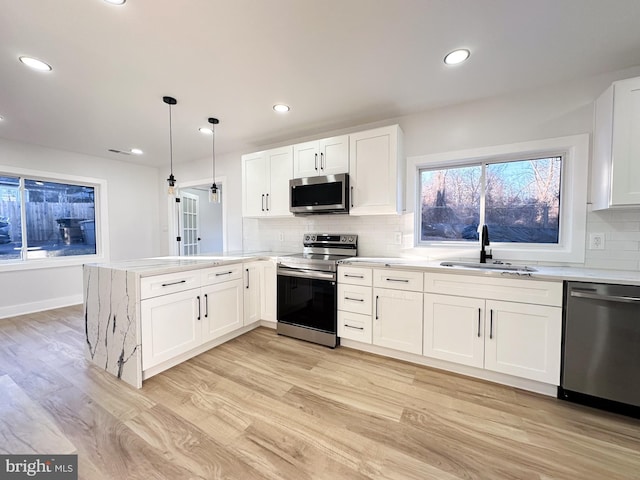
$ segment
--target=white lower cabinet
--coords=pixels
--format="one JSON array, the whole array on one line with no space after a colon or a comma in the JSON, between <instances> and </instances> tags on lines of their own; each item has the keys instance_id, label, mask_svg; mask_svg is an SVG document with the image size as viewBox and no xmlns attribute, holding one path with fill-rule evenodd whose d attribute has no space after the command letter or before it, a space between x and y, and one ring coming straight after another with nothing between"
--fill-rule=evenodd
<instances>
[{"instance_id":1,"label":"white lower cabinet","mask_svg":"<svg viewBox=\"0 0 640 480\"><path fill-rule=\"evenodd\" d=\"M371 344L372 342L372 326L371 315L360 314L346 311L338 311L338 336L345 339L354 340L362 343Z\"/></svg>"},{"instance_id":2,"label":"white lower cabinet","mask_svg":"<svg viewBox=\"0 0 640 480\"><path fill-rule=\"evenodd\" d=\"M197 315L200 309L198 299L200 289L192 289L179 292L143 300L141 304L142 354L143 370L171 359L196 347L201 344L201 325Z\"/></svg>"},{"instance_id":3,"label":"white lower cabinet","mask_svg":"<svg viewBox=\"0 0 640 480\"><path fill-rule=\"evenodd\" d=\"M478 298L444 294L424 293L424 316L423 355L430 357L559 386L560 372L562 310L560 301L562 284L527 280L491 279L489 283L485 282L475 290L490 298ZM467 288L467 293L472 294L468 284L469 277L454 278L450 275L426 274L425 284L442 290L446 288L454 292ZM551 305L543 305L500 300L492 298L542 298Z\"/></svg>"},{"instance_id":4,"label":"white lower cabinet","mask_svg":"<svg viewBox=\"0 0 640 480\"><path fill-rule=\"evenodd\" d=\"M339 265L338 270L338 337L368 344L372 344L372 269Z\"/></svg>"},{"instance_id":5,"label":"white lower cabinet","mask_svg":"<svg viewBox=\"0 0 640 480\"><path fill-rule=\"evenodd\" d=\"M480 368L484 367L484 318L485 300L434 294L424 294L424 325L423 354L426 356Z\"/></svg>"},{"instance_id":6,"label":"white lower cabinet","mask_svg":"<svg viewBox=\"0 0 640 480\"><path fill-rule=\"evenodd\" d=\"M488 313L484 323L489 322L488 331L485 327L485 368L490 370L551 384L559 385L560 375L562 315L562 307L556 307L487 300L486 307Z\"/></svg>"},{"instance_id":7,"label":"white lower cabinet","mask_svg":"<svg viewBox=\"0 0 640 480\"><path fill-rule=\"evenodd\" d=\"M202 297L205 303L202 315L202 341L205 342L215 339L240 328L244 325L243 305L244 299L243 283L241 279L236 279L208 286L202 288Z\"/></svg>"},{"instance_id":8,"label":"white lower cabinet","mask_svg":"<svg viewBox=\"0 0 640 480\"><path fill-rule=\"evenodd\" d=\"M261 269L260 262L251 262L253 263L244 264L244 313L244 325L248 325L256 322L261 319Z\"/></svg>"},{"instance_id":9,"label":"white lower cabinet","mask_svg":"<svg viewBox=\"0 0 640 480\"><path fill-rule=\"evenodd\" d=\"M422 354L422 324L423 294L418 292L380 288L373 288L374 304L372 338L373 344L380 346L415 354Z\"/></svg>"},{"instance_id":10,"label":"white lower cabinet","mask_svg":"<svg viewBox=\"0 0 640 480\"><path fill-rule=\"evenodd\" d=\"M261 307L261 319L270 322L276 322L277 316L276 310L277 294L277 274L275 261L270 260L258 262L262 264L260 279L260 287L261 293L260 297Z\"/></svg>"}]
</instances>

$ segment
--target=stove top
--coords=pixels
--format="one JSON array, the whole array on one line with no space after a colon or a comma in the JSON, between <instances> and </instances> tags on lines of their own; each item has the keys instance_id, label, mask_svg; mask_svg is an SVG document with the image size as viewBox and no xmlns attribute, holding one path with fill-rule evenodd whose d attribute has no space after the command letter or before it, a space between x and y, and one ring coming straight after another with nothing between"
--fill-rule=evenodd
<instances>
[{"instance_id":1,"label":"stove top","mask_svg":"<svg viewBox=\"0 0 640 480\"><path fill-rule=\"evenodd\" d=\"M335 272L337 269L337 261L351 257L357 256L357 235L347 234L328 234L306 233L303 237L303 253L290 255L284 257L280 257L278 261L279 266L287 268L294 268L312 270L318 270Z\"/></svg>"}]
</instances>

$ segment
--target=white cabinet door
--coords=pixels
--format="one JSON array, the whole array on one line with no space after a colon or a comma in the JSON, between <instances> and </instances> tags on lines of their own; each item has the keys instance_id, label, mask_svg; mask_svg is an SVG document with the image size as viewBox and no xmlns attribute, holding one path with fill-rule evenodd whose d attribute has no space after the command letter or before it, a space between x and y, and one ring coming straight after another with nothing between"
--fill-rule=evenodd
<instances>
[{"instance_id":1,"label":"white cabinet door","mask_svg":"<svg viewBox=\"0 0 640 480\"><path fill-rule=\"evenodd\" d=\"M269 166L269 189L266 196L266 214L269 216L294 216L289 210L289 181L292 177L293 173L293 152L292 147L285 147L267 151L266 154Z\"/></svg>"},{"instance_id":2,"label":"white cabinet door","mask_svg":"<svg viewBox=\"0 0 640 480\"><path fill-rule=\"evenodd\" d=\"M266 216L265 202L269 187L269 177L268 164L265 151L242 156L242 182L243 216L253 217Z\"/></svg>"},{"instance_id":3,"label":"white cabinet door","mask_svg":"<svg viewBox=\"0 0 640 480\"><path fill-rule=\"evenodd\" d=\"M275 261L265 261L262 266L260 289L261 287L261 316L263 320L274 322L276 321L277 281L277 274Z\"/></svg>"},{"instance_id":4,"label":"white cabinet door","mask_svg":"<svg viewBox=\"0 0 640 480\"><path fill-rule=\"evenodd\" d=\"M202 288L201 294L204 301L204 305L202 315L202 338L203 342L215 339L225 334L229 333L242 327L244 323L243 310L243 281L239 279L208 286Z\"/></svg>"},{"instance_id":5,"label":"white cabinet door","mask_svg":"<svg viewBox=\"0 0 640 480\"><path fill-rule=\"evenodd\" d=\"M612 190L611 201L612 205L640 205L640 77L615 82L614 105L612 153Z\"/></svg>"},{"instance_id":6,"label":"white cabinet door","mask_svg":"<svg viewBox=\"0 0 640 480\"><path fill-rule=\"evenodd\" d=\"M350 215L399 214L403 208L403 203L401 187L404 176L399 150L400 128L396 125L353 134L349 137L349 163L351 203Z\"/></svg>"},{"instance_id":7,"label":"white cabinet door","mask_svg":"<svg viewBox=\"0 0 640 480\"><path fill-rule=\"evenodd\" d=\"M260 272L261 268L258 262L244 264L244 324L245 326L258 321L261 319L261 307Z\"/></svg>"},{"instance_id":8,"label":"white cabinet door","mask_svg":"<svg viewBox=\"0 0 640 480\"><path fill-rule=\"evenodd\" d=\"M294 145L293 150L293 160L294 168L293 177L296 178L311 177L321 175L320 170L320 162L319 141L312 141Z\"/></svg>"},{"instance_id":9,"label":"white cabinet door","mask_svg":"<svg viewBox=\"0 0 640 480\"><path fill-rule=\"evenodd\" d=\"M319 141L319 157L320 171L322 175L331 175L344 173L348 173L349 169L349 136L345 135L324 139Z\"/></svg>"},{"instance_id":10,"label":"white cabinet door","mask_svg":"<svg viewBox=\"0 0 640 480\"><path fill-rule=\"evenodd\" d=\"M200 308L198 298L200 289L191 289L185 291L141 300L142 370L150 368L198 346L201 342L201 321L198 317Z\"/></svg>"},{"instance_id":11,"label":"white cabinet door","mask_svg":"<svg viewBox=\"0 0 640 480\"><path fill-rule=\"evenodd\" d=\"M561 307L554 307L487 300L486 305L485 332L485 368L491 370L559 386L560 371L562 312Z\"/></svg>"},{"instance_id":12,"label":"white cabinet door","mask_svg":"<svg viewBox=\"0 0 640 480\"><path fill-rule=\"evenodd\" d=\"M294 178L298 178L348 173L349 169L349 135L344 135L325 139L297 144L293 146L293 150Z\"/></svg>"},{"instance_id":13,"label":"white cabinet door","mask_svg":"<svg viewBox=\"0 0 640 480\"><path fill-rule=\"evenodd\" d=\"M484 367L484 317L485 301L480 299L433 294L424 294L424 325L423 354L426 356L480 368Z\"/></svg>"},{"instance_id":14,"label":"white cabinet door","mask_svg":"<svg viewBox=\"0 0 640 480\"><path fill-rule=\"evenodd\" d=\"M374 288L373 337L373 344L394 349L416 354L422 354L423 302L423 294L418 292Z\"/></svg>"}]
</instances>

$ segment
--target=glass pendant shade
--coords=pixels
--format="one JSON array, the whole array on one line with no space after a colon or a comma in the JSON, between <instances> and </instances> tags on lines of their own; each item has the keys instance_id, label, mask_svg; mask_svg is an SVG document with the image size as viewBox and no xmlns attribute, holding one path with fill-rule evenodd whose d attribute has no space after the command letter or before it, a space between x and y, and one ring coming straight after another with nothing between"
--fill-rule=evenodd
<instances>
[{"instance_id":1,"label":"glass pendant shade","mask_svg":"<svg viewBox=\"0 0 640 480\"><path fill-rule=\"evenodd\" d=\"M221 193L219 188L215 183L210 187L209 194L209 202L212 203L220 203L220 195Z\"/></svg>"}]
</instances>

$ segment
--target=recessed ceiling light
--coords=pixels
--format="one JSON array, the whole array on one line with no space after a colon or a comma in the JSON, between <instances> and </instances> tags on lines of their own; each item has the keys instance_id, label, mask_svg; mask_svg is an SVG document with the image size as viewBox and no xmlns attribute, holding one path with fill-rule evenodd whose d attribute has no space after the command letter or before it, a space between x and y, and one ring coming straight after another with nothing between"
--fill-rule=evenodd
<instances>
[{"instance_id":1,"label":"recessed ceiling light","mask_svg":"<svg viewBox=\"0 0 640 480\"><path fill-rule=\"evenodd\" d=\"M211 135L213 132L211 128L204 127L200 127L199 130L202 133L207 135Z\"/></svg>"},{"instance_id":2,"label":"recessed ceiling light","mask_svg":"<svg viewBox=\"0 0 640 480\"><path fill-rule=\"evenodd\" d=\"M125 0L103 0L107 3L115 5L121 5L125 3L127 1Z\"/></svg>"},{"instance_id":3,"label":"recessed ceiling light","mask_svg":"<svg viewBox=\"0 0 640 480\"><path fill-rule=\"evenodd\" d=\"M143 153L144 152L140 149L138 148L133 148L129 151L133 154L138 155L142 155Z\"/></svg>"},{"instance_id":4,"label":"recessed ceiling light","mask_svg":"<svg viewBox=\"0 0 640 480\"><path fill-rule=\"evenodd\" d=\"M19 59L22 63L31 68L35 70L42 71L51 71L52 67L48 64L40 60L31 57L25 56L20 56Z\"/></svg>"},{"instance_id":5,"label":"recessed ceiling light","mask_svg":"<svg viewBox=\"0 0 640 480\"><path fill-rule=\"evenodd\" d=\"M283 104L275 104L273 107L273 108L276 112L283 113L288 112L290 109L291 108L287 105Z\"/></svg>"},{"instance_id":6,"label":"recessed ceiling light","mask_svg":"<svg viewBox=\"0 0 640 480\"><path fill-rule=\"evenodd\" d=\"M459 49L451 52L444 57L444 63L448 65L453 65L458 64L468 59L470 55L470 51L466 49Z\"/></svg>"},{"instance_id":7,"label":"recessed ceiling light","mask_svg":"<svg viewBox=\"0 0 640 480\"><path fill-rule=\"evenodd\" d=\"M4 119L4 117L0 115L0 121L3 121Z\"/></svg>"}]
</instances>

